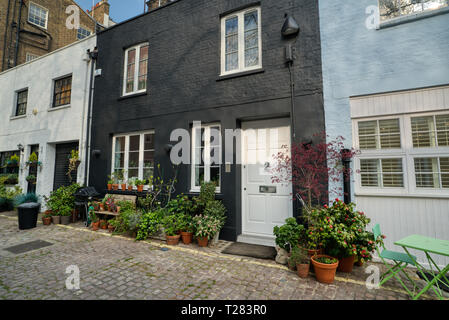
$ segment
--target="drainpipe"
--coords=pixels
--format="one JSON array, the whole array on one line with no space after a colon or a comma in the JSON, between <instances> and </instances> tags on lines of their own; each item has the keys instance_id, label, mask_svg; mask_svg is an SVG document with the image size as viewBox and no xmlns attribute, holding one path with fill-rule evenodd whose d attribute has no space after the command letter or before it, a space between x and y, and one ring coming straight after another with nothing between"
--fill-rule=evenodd
<instances>
[{"instance_id":1,"label":"drainpipe","mask_svg":"<svg viewBox=\"0 0 449 320\"><path fill-rule=\"evenodd\" d=\"M89 89L88 111L87 114L87 126L86 141L85 158L86 164L85 162L84 185L89 187L89 183L88 174L89 174L88 169L90 162L90 148L91 148L90 144L91 136L90 138L91 130L92 108L93 99L94 81L94 73L97 59L98 55L98 50L96 46L93 51L87 50L87 53L90 59L91 65L91 69L90 73L91 73Z\"/></svg>"},{"instance_id":2,"label":"drainpipe","mask_svg":"<svg viewBox=\"0 0 449 320\"><path fill-rule=\"evenodd\" d=\"M3 51L2 64L2 71L4 70L5 60L6 47L7 39L7 33L9 24L9 20L10 10L11 0L8 0L8 4L7 11L5 28L4 39Z\"/></svg>"},{"instance_id":3,"label":"drainpipe","mask_svg":"<svg viewBox=\"0 0 449 320\"><path fill-rule=\"evenodd\" d=\"M20 32L21 22L21 14L23 6L24 5L23 0L20 0L20 5L19 10L18 21L16 37L15 52L14 62L14 66L16 66L18 65L17 61L18 57L19 43Z\"/></svg>"},{"instance_id":4,"label":"drainpipe","mask_svg":"<svg viewBox=\"0 0 449 320\"><path fill-rule=\"evenodd\" d=\"M342 149L341 151L342 161L344 169L343 174L344 182L343 180L344 201L348 205L351 201L351 176L350 172L351 158L350 153L351 155L351 150L346 149Z\"/></svg>"}]
</instances>

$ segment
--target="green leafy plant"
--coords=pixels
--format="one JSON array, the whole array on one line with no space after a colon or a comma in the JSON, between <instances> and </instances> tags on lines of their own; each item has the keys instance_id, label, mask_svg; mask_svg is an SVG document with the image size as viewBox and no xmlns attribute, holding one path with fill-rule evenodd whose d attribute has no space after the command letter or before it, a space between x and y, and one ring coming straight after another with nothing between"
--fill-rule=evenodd
<instances>
[{"instance_id":1,"label":"green leafy plant","mask_svg":"<svg viewBox=\"0 0 449 320\"><path fill-rule=\"evenodd\" d=\"M166 210L161 208L152 212L148 212L143 214L138 227L137 237L136 240L145 240L150 236L155 235L160 232L161 228L163 225L163 219L166 215Z\"/></svg>"},{"instance_id":2,"label":"green leafy plant","mask_svg":"<svg viewBox=\"0 0 449 320\"><path fill-rule=\"evenodd\" d=\"M200 215L198 215L193 217L193 221L195 229L195 236L198 237L207 237L208 239L212 239L215 235L218 231L219 232L222 221L218 218L214 216Z\"/></svg>"},{"instance_id":3,"label":"green leafy plant","mask_svg":"<svg viewBox=\"0 0 449 320\"><path fill-rule=\"evenodd\" d=\"M179 217L176 215L172 214L170 215L166 215L163 219L163 225L165 234L169 236L175 236L180 230L180 226Z\"/></svg>"},{"instance_id":4,"label":"green leafy plant","mask_svg":"<svg viewBox=\"0 0 449 320\"><path fill-rule=\"evenodd\" d=\"M71 215L71 211L75 208L75 199L74 195L79 188L80 188L80 184L73 184L69 186L63 186L51 192L49 197L44 196L47 206L51 210L52 210L54 215L67 216Z\"/></svg>"},{"instance_id":5,"label":"green leafy plant","mask_svg":"<svg viewBox=\"0 0 449 320\"><path fill-rule=\"evenodd\" d=\"M17 195L14 199L14 206L17 207L22 204L25 203L39 203L40 201L38 196L34 193L29 193L25 194Z\"/></svg>"},{"instance_id":6,"label":"green leafy plant","mask_svg":"<svg viewBox=\"0 0 449 320\"><path fill-rule=\"evenodd\" d=\"M204 213L204 211L208 202L215 200L216 183L212 181L210 182L204 183L204 181L201 185L200 192L198 196L193 198L194 206L194 210L197 215L205 214Z\"/></svg>"},{"instance_id":7,"label":"green leafy plant","mask_svg":"<svg viewBox=\"0 0 449 320\"><path fill-rule=\"evenodd\" d=\"M297 246L300 242L301 237L304 233L305 229L303 225L298 224L295 218L287 218L284 225L280 226L276 226L272 229L275 236L275 243L281 248L289 252L292 248Z\"/></svg>"},{"instance_id":8,"label":"green leafy plant","mask_svg":"<svg viewBox=\"0 0 449 320\"><path fill-rule=\"evenodd\" d=\"M99 219L97 215L96 215L94 210L90 210L89 214L91 222L94 222L95 223L99 221Z\"/></svg>"},{"instance_id":9,"label":"green leafy plant","mask_svg":"<svg viewBox=\"0 0 449 320\"><path fill-rule=\"evenodd\" d=\"M291 251L291 254L289 258L289 264L294 266L298 264L308 264L310 261L307 250L303 248L297 247L299 246L294 246Z\"/></svg>"},{"instance_id":10,"label":"green leafy plant","mask_svg":"<svg viewBox=\"0 0 449 320\"><path fill-rule=\"evenodd\" d=\"M35 175L29 175L26 177L26 181L28 181L28 182L33 184L35 183L37 179Z\"/></svg>"},{"instance_id":11,"label":"green leafy plant","mask_svg":"<svg viewBox=\"0 0 449 320\"><path fill-rule=\"evenodd\" d=\"M13 154L7 162L7 165L10 166L17 166L19 164L20 158L17 154Z\"/></svg>"},{"instance_id":12,"label":"green leafy plant","mask_svg":"<svg viewBox=\"0 0 449 320\"><path fill-rule=\"evenodd\" d=\"M28 161L32 163L35 162L39 161L38 160L38 157L36 153L34 152L32 152L29 157Z\"/></svg>"},{"instance_id":13,"label":"green leafy plant","mask_svg":"<svg viewBox=\"0 0 449 320\"><path fill-rule=\"evenodd\" d=\"M321 257L319 257L314 260L320 263L327 264L333 264L337 262L338 260L335 258Z\"/></svg>"},{"instance_id":14,"label":"green leafy plant","mask_svg":"<svg viewBox=\"0 0 449 320\"><path fill-rule=\"evenodd\" d=\"M183 214L178 215L179 229L180 231L185 232L193 232L195 231L195 227L193 221L193 217L189 214L181 213Z\"/></svg>"}]
</instances>

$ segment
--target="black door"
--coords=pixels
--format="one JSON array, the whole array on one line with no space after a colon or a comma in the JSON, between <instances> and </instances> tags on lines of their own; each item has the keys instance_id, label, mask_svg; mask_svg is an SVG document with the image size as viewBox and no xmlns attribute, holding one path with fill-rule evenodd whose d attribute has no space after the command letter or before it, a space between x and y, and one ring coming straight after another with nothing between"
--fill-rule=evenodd
<instances>
[{"instance_id":1,"label":"black door","mask_svg":"<svg viewBox=\"0 0 449 320\"><path fill-rule=\"evenodd\" d=\"M72 184L77 182L77 170L72 171L71 175L72 179L72 182L67 174L69 166L69 161L71 154L71 150L78 150L78 142L74 143L70 143L60 144L56 145L55 169L54 178L54 185L53 190L55 190L62 186L68 186Z\"/></svg>"}]
</instances>

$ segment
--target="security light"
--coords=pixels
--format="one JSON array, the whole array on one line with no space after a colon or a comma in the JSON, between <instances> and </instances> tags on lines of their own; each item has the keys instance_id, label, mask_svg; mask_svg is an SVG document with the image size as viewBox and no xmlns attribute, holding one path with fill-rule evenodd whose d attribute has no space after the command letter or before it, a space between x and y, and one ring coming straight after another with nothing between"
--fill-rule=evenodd
<instances>
[{"instance_id":1,"label":"security light","mask_svg":"<svg viewBox=\"0 0 449 320\"><path fill-rule=\"evenodd\" d=\"M281 31L282 35L282 36L286 37L296 35L299 33L300 29L296 21L292 16L286 15L286 18L283 26Z\"/></svg>"}]
</instances>

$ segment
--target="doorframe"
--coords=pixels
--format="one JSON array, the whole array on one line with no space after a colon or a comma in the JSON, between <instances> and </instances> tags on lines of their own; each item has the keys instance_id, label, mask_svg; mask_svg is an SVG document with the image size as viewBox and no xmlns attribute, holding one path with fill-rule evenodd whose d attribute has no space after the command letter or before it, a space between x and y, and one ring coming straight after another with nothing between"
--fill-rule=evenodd
<instances>
[{"instance_id":1,"label":"doorframe","mask_svg":"<svg viewBox=\"0 0 449 320\"><path fill-rule=\"evenodd\" d=\"M241 234L237 236L237 242L240 242L256 244L272 246L274 244L275 236L262 235L257 233L245 232L246 206L245 186L246 184L245 164L243 162L241 165L241 179L240 183L241 189ZM284 117L282 118L272 118L268 119L256 120L241 121L242 136L240 150L241 148L241 158L246 160L246 154L244 136L246 130L252 128L245 125L253 123L269 123L273 125L269 126L257 126L253 129L268 129L283 126L289 126L290 141L290 145L292 144L291 125L290 118ZM292 210L289 215L289 216L293 217L294 208L292 206Z\"/></svg>"}]
</instances>

